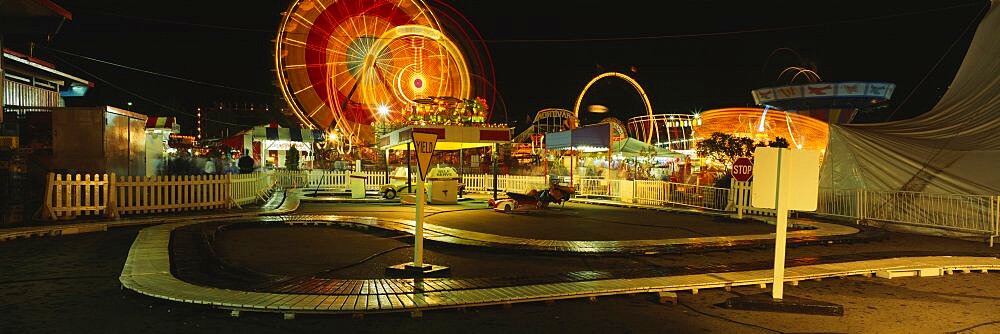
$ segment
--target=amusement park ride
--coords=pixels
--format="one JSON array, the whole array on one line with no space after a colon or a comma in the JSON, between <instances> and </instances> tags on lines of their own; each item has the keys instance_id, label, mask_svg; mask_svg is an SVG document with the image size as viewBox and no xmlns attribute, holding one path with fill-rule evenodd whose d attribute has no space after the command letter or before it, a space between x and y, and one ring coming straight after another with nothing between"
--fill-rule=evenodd
<instances>
[{"instance_id":1,"label":"amusement park ride","mask_svg":"<svg viewBox=\"0 0 1000 334\"><path fill-rule=\"evenodd\" d=\"M306 127L336 133L353 146L377 143L375 128L391 128L417 124L486 124L490 119L489 101L494 100L495 91L486 88L493 86L492 60L478 33L462 16L443 3L418 0L297 0L292 2L281 23L276 41L275 60L280 88L295 118Z\"/></svg>"},{"instance_id":2,"label":"amusement park ride","mask_svg":"<svg viewBox=\"0 0 1000 334\"><path fill-rule=\"evenodd\" d=\"M276 40L274 57L279 86L293 116L306 128L325 131L346 147L373 147L385 151L387 161L391 150L409 150L412 144L408 139L411 133L424 132L438 134L437 150L458 150L460 157L463 149L487 147L499 152L498 144L511 143L510 127L493 123L491 105L495 104L497 95L492 60L483 38L463 16L448 5L435 0L294 0L284 14ZM697 141L717 131L767 142L783 136L796 148L824 149L828 138L827 123L847 123L861 110L881 105L891 97L895 85L884 82L822 82L815 71L791 66L778 76L793 74L787 85L752 90L752 95L759 108L722 108L694 114L655 114L648 95L641 85L627 74L616 72L601 73L587 82L571 109L550 108L539 111L530 127L512 141L529 144L530 148L514 150L519 154L537 157L547 154L543 138L550 133L580 128L580 111L587 93L598 82L605 79L620 80L629 83L643 103L645 114L622 122L610 116L600 122L611 124L605 165L610 169L614 142L637 141L666 150L692 155ZM593 113L608 113L608 107L593 105L588 108ZM807 84L792 84L799 78L808 80ZM577 155L572 148L568 153L572 161ZM676 160L682 163L695 157Z\"/></svg>"}]
</instances>

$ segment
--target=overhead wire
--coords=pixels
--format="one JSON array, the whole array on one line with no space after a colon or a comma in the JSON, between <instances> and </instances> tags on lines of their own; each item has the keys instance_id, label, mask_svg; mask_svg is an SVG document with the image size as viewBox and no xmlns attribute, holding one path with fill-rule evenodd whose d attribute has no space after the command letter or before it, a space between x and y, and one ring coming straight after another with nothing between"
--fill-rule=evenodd
<instances>
[{"instance_id":1,"label":"overhead wire","mask_svg":"<svg viewBox=\"0 0 1000 334\"><path fill-rule=\"evenodd\" d=\"M111 82L95 74L80 67L72 62L67 61L58 55L51 55L57 59L58 59L79 71L105 84L121 91L134 97L150 103L167 110L176 113L192 117L198 117L196 114L183 111L159 102L143 95L132 91ZM202 120L205 121L228 125L243 127L252 127L257 125L245 124L241 124L221 121L208 118Z\"/></svg>"},{"instance_id":2,"label":"overhead wire","mask_svg":"<svg viewBox=\"0 0 1000 334\"><path fill-rule=\"evenodd\" d=\"M814 28L827 26L895 18L925 14L979 5L979 3L967 3L935 8L874 16L789 26L700 33L678 34L667 34L643 36L601 37L562 38L544 39L473 39L471 41L491 43L558 43L599 42L636 41L720 36L766 32L770 32ZM101 14L139 20L204 28L237 31L270 33L275 34L278 30L262 29L206 24L184 21L144 17L102 12ZM303 34L301 33L292 33L286 32L286 34ZM349 36L337 36L341 37L351 37Z\"/></svg>"},{"instance_id":3,"label":"overhead wire","mask_svg":"<svg viewBox=\"0 0 1000 334\"><path fill-rule=\"evenodd\" d=\"M921 79L900 103L896 104L896 108L886 117L885 122L889 121L894 114L911 98L920 86L929 78L931 74L935 72L938 67L943 61L948 56L961 39L969 33L969 32L990 7L989 5L985 5L977 15L972 18L960 35L955 38L948 48L931 68L930 70L926 71L924 76Z\"/></svg>"},{"instance_id":4,"label":"overhead wire","mask_svg":"<svg viewBox=\"0 0 1000 334\"><path fill-rule=\"evenodd\" d=\"M76 53L62 50L48 46L39 45L41 48L59 53L76 57L98 63L109 65L134 71L157 76L213 87L255 94L267 96L277 96L277 94L263 92L247 89L208 82L171 75L117 63L88 56L83 55Z\"/></svg>"}]
</instances>

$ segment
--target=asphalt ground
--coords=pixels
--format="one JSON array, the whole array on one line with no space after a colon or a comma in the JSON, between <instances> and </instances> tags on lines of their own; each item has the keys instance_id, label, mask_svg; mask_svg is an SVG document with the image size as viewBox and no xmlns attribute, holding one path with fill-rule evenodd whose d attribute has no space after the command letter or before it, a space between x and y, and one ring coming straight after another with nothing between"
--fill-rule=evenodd
<instances>
[{"instance_id":1,"label":"asphalt ground","mask_svg":"<svg viewBox=\"0 0 1000 334\"><path fill-rule=\"evenodd\" d=\"M641 210L570 202L563 205L555 205L543 210L521 211L509 214L493 211L482 198L470 201L463 201L456 205L429 205L425 207L425 222L450 228L515 237L550 240L586 240L591 241L614 240L635 240L726 236L774 233L773 226L761 223L751 223L722 217L685 213L668 213L649 210ZM415 219L415 206L395 203L373 204L340 203L334 204L302 203L296 213L306 214L315 213L402 219Z\"/></svg>"},{"instance_id":2,"label":"asphalt ground","mask_svg":"<svg viewBox=\"0 0 1000 334\"><path fill-rule=\"evenodd\" d=\"M586 333L766 333L819 332L1000 333L1000 277L996 274L960 274L937 277L884 279L856 277L804 282L798 287L786 286L786 294L843 304L846 310L844 317L801 315L729 310L714 306L729 297L766 291L750 287L722 290L702 290L699 294L681 293L679 305L660 305L649 295L606 297L592 303L585 300L560 301L550 305L543 303L516 304L511 308L491 307L425 312L423 319L411 319L408 314L379 314L353 320L350 316L301 316L288 322L276 314L246 314L232 319L226 311L170 302L121 291L117 278L138 228L128 227L97 233L47 238L21 239L0 243L0 332L5 333L170 333L233 332L256 333L286 332L435 333L544 333L563 332ZM336 272L343 277L370 278L387 264L409 260L408 238L394 233L349 229L312 228L238 229L223 233L217 244L222 256L271 271L305 273L350 265L389 248L404 247ZM452 266L456 276L516 276L594 268L625 268L641 266L711 266L771 260L772 250L764 249L635 257L535 256L429 243L427 260ZM789 249L789 259L794 259L916 252L997 254L983 243L891 232L886 240L868 243L806 246ZM631 225L601 222L605 219L644 223L650 221L650 211L622 209L633 214L622 216L614 210L597 207L571 214L599 218L588 222L627 230ZM303 212L361 215L359 207L319 204L303 206ZM377 214L405 218L407 211L376 207ZM541 224L500 225L523 232L524 227L545 225ZM594 235L594 229L582 229L581 235ZM676 229L662 229L680 233L690 232Z\"/></svg>"}]
</instances>

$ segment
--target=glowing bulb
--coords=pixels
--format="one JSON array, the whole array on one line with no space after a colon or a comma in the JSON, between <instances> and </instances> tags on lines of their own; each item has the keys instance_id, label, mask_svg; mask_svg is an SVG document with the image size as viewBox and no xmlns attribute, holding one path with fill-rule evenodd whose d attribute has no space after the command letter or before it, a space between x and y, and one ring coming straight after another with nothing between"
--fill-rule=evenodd
<instances>
[{"instance_id":1,"label":"glowing bulb","mask_svg":"<svg viewBox=\"0 0 1000 334\"><path fill-rule=\"evenodd\" d=\"M383 104L378 106L377 111L380 116L384 117L389 115L390 110L388 106Z\"/></svg>"}]
</instances>

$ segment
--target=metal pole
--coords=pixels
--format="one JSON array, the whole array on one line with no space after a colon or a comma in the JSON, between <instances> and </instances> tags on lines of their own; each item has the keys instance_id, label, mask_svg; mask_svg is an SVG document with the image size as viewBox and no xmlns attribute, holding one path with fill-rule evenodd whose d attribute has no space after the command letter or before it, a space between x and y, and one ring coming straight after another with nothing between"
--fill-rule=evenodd
<instances>
[{"instance_id":1,"label":"metal pole","mask_svg":"<svg viewBox=\"0 0 1000 334\"><path fill-rule=\"evenodd\" d=\"M607 184L608 184L607 191L608 189L607 196L610 198L612 195L612 185L611 166L612 154L614 143L612 142L613 136L609 126L609 144L607 158L607 166L605 170L606 174Z\"/></svg>"},{"instance_id":2,"label":"metal pole","mask_svg":"<svg viewBox=\"0 0 1000 334\"><path fill-rule=\"evenodd\" d=\"M775 201L777 220L776 227L777 231L776 236L776 240L773 277L773 284L772 295L773 299L780 300L783 298L783 286L785 258L787 230L787 211L785 201L781 198L782 192L781 172L782 170L782 153L783 149L778 149L777 166L778 166L777 175Z\"/></svg>"},{"instance_id":3,"label":"metal pole","mask_svg":"<svg viewBox=\"0 0 1000 334\"><path fill-rule=\"evenodd\" d=\"M499 154L498 150L499 148L499 144L495 142L493 152L492 166L493 176L493 198L495 201L498 197L497 192L498 194L498 178L497 161L499 158Z\"/></svg>"},{"instance_id":4,"label":"metal pole","mask_svg":"<svg viewBox=\"0 0 1000 334\"><path fill-rule=\"evenodd\" d=\"M744 182L733 180L731 184L735 187L731 187L731 191L734 191L735 193L733 197L736 203L737 211L738 213L737 218L741 220L743 219L743 207L742 203L745 198L745 193Z\"/></svg>"},{"instance_id":5,"label":"metal pole","mask_svg":"<svg viewBox=\"0 0 1000 334\"><path fill-rule=\"evenodd\" d=\"M407 188L408 190L412 190L412 179L411 174L412 176L411 155L411 144L413 143L407 143L407 148L406 152L407 156Z\"/></svg>"},{"instance_id":6,"label":"metal pole","mask_svg":"<svg viewBox=\"0 0 1000 334\"><path fill-rule=\"evenodd\" d=\"M552 183L549 174L547 156L547 150L543 145L542 153L543 171L544 169L545 180L546 184Z\"/></svg>"},{"instance_id":7,"label":"metal pole","mask_svg":"<svg viewBox=\"0 0 1000 334\"><path fill-rule=\"evenodd\" d=\"M385 175L386 183L390 183L390 173L389 160L390 150L386 148L384 157L385 159Z\"/></svg>"},{"instance_id":8,"label":"metal pole","mask_svg":"<svg viewBox=\"0 0 1000 334\"><path fill-rule=\"evenodd\" d=\"M575 148L571 147L570 154L570 165L569 172L570 180L569 185L570 187L574 187L574 164L575 156L574 158Z\"/></svg>"},{"instance_id":9,"label":"metal pole","mask_svg":"<svg viewBox=\"0 0 1000 334\"><path fill-rule=\"evenodd\" d=\"M1 32L0 34L0 134L2 134L3 128L4 118L3 113L4 107L6 102L4 98L5 90L5 72L3 51L3 37Z\"/></svg>"},{"instance_id":10,"label":"metal pole","mask_svg":"<svg viewBox=\"0 0 1000 334\"><path fill-rule=\"evenodd\" d=\"M425 183L422 177L418 181L418 190L416 196L416 214L415 218L414 255L413 266L419 268L423 268L423 219L424 193Z\"/></svg>"},{"instance_id":11,"label":"metal pole","mask_svg":"<svg viewBox=\"0 0 1000 334\"><path fill-rule=\"evenodd\" d=\"M464 154L463 149L459 148L459 164L458 172L460 180L463 175L464 163Z\"/></svg>"}]
</instances>

